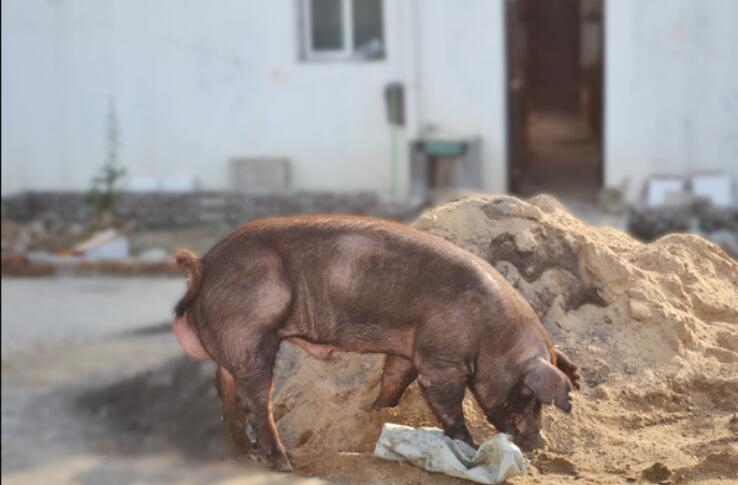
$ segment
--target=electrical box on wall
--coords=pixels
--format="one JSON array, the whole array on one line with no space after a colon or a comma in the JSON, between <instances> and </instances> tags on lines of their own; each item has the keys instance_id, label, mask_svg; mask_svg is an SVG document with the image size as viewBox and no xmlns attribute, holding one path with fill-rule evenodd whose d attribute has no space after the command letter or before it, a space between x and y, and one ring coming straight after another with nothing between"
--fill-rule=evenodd
<instances>
[{"instance_id":1,"label":"electrical box on wall","mask_svg":"<svg viewBox=\"0 0 738 485\"><path fill-rule=\"evenodd\" d=\"M389 123L399 126L404 126L405 122L404 89L403 83L395 82L386 84L384 92L385 104L387 111L387 116Z\"/></svg>"}]
</instances>

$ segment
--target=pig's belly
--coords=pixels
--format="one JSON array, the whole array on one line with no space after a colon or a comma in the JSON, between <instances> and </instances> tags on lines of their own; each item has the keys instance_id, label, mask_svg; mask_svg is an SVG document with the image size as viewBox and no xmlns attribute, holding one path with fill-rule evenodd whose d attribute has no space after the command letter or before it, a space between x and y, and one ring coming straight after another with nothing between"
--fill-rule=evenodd
<instances>
[{"instance_id":1,"label":"pig's belly","mask_svg":"<svg viewBox=\"0 0 738 485\"><path fill-rule=\"evenodd\" d=\"M290 337L286 339L292 343L297 345L317 359L326 360L332 355L332 353L336 348L330 345L314 343L299 337Z\"/></svg>"},{"instance_id":2,"label":"pig's belly","mask_svg":"<svg viewBox=\"0 0 738 485\"><path fill-rule=\"evenodd\" d=\"M175 320L173 324L173 331L180 346L188 356L196 360L209 360L210 356L205 350L197 334L190 327L186 320L186 315Z\"/></svg>"}]
</instances>

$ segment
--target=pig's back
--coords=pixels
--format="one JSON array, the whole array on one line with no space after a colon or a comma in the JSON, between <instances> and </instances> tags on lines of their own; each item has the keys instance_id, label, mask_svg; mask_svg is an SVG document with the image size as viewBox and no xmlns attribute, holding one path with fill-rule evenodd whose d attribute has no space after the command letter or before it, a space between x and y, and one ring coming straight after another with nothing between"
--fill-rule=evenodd
<instances>
[{"instance_id":1,"label":"pig's back","mask_svg":"<svg viewBox=\"0 0 738 485\"><path fill-rule=\"evenodd\" d=\"M322 329L331 334L358 331L360 335L346 335L346 340L374 339L382 333L379 329L409 327L432 318L444 319L444 313L463 312L473 315L492 311L503 312L520 297L488 263L447 241L401 224L373 218L342 216L303 216L267 219L247 224L234 231L205 256L206 268L213 269L208 260L224 262L232 272L247 269L249 256L272 250L282 261L285 278L292 288L296 318L311 327ZM329 336L313 335L317 342ZM247 261L236 266L231 262L241 259ZM374 325L378 331L367 332Z\"/></svg>"},{"instance_id":2,"label":"pig's back","mask_svg":"<svg viewBox=\"0 0 738 485\"><path fill-rule=\"evenodd\" d=\"M505 280L484 260L443 239L399 223L369 217L329 216L301 216L264 219L243 225L235 230L204 256L205 261L218 259L230 262L235 259L246 258L257 248L261 251L269 249L277 253L283 260L290 279L307 278L319 286L327 285L339 289L350 289L360 282L365 292L385 293L390 290L394 295L410 297L421 291L445 294L453 296L474 286L498 285Z\"/></svg>"},{"instance_id":3,"label":"pig's back","mask_svg":"<svg viewBox=\"0 0 738 485\"><path fill-rule=\"evenodd\" d=\"M324 291L335 299L344 300L355 306L362 304L389 307L397 305L412 306L415 301L421 307L427 299L456 301L461 294L476 290L484 292L505 282L489 264L472 254L443 239L401 224L374 218L334 216L273 219L258 229L261 235L258 239L272 246L284 258L291 280L303 280L314 291Z\"/></svg>"}]
</instances>

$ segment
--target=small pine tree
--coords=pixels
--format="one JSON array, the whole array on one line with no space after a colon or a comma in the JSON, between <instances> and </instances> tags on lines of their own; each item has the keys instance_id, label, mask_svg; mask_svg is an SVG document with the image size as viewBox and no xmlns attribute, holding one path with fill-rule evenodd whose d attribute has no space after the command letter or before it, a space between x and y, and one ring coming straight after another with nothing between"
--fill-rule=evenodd
<instances>
[{"instance_id":1,"label":"small pine tree","mask_svg":"<svg viewBox=\"0 0 738 485\"><path fill-rule=\"evenodd\" d=\"M115 210L118 194L118 183L126 176L126 169L120 166L118 154L119 148L119 134L118 121L114 101L110 100L107 120L106 141L106 159L99 171L91 180L91 187L86 196L87 203L94 209L94 225L106 227L113 225L115 218Z\"/></svg>"}]
</instances>

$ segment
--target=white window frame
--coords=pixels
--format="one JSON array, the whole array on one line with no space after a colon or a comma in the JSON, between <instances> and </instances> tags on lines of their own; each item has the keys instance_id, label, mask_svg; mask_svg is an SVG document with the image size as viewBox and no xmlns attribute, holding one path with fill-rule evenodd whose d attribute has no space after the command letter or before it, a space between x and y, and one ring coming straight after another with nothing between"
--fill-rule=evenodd
<instances>
[{"instance_id":1,"label":"white window frame","mask_svg":"<svg viewBox=\"0 0 738 485\"><path fill-rule=\"evenodd\" d=\"M350 60L354 59L353 36L353 2L350 0L340 0L341 4L342 21L341 26L343 31L342 33L343 45L341 49L329 50L324 49L318 50L314 49L312 42L312 11L310 3L311 0L299 0L300 4L302 24L301 26L302 36L303 55L305 60L315 60L319 61L330 60Z\"/></svg>"}]
</instances>

